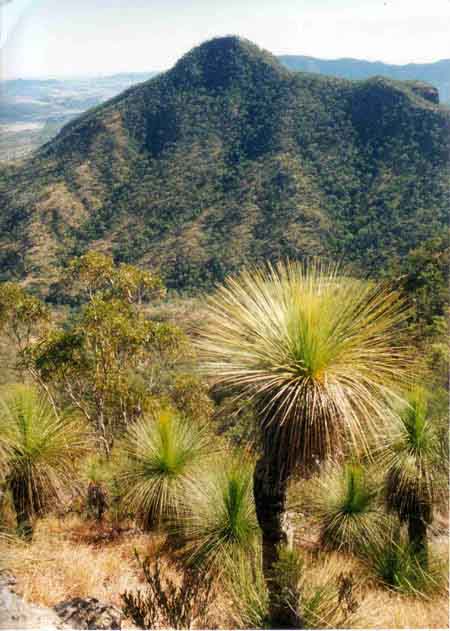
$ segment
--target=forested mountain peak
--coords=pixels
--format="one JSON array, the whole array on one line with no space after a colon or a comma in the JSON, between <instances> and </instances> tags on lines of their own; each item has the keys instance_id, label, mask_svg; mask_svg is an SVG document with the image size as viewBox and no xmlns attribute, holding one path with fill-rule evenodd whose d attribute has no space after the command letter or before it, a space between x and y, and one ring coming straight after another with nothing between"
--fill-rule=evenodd
<instances>
[{"instance_id":1,"label":"forested mountain peak","mask_svg":"<svg viewBox=\"0 0 450 631\"><path fill-rule=\"evenodd\" d=\"M426 240L441 236L447 224L449 137L449 109L438 105L429 86L377 77L359 82L286 70L271 54L242 39L231 36L212 40L193 49L167 72L131 88L66 125L58 136L22 165L0 170L0 267L2 278L21 278L47 293L59 267L70 257L92 248L112 253L116 259L158 268L171 288L206 287L249 262L320 255L344 259L363 272L379 273Z\"/></svg>"}]
</instances>

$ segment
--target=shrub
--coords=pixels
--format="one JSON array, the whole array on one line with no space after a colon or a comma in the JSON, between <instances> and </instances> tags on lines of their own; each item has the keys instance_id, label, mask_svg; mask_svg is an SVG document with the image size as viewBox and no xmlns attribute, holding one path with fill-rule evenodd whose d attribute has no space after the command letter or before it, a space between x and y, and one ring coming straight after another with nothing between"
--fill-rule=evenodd
<instances>
[{"instance_id":1,"label":"shrub","mask_svg":"<svg viewBox=\"0 0 450 631\"><path fill-rule=\"evenodd\" d=\"M427 564L424 563L422 557L418 556L412 545L403 537L394 536L381 546L368 546L366 552L366 558L376 578L381 585L399 592L412 595L424 596L442 592L445 588L446 581L444 564L433 555L429 556Z\"/></svg>"},{"instance_id":2,"label":"shrub","mask_svg":"<svg viewBox=\"0 0 450 631\"><path fill-rule=\"evenodd\" d=\"M373 482L360 464L350 463L341 468L336 466L330 469L316 481L311 490L311 502L320 531L320 537L321 543L325 548L353 552L358 550L369 542L375 543L380 542L386 527L386 519L377 505L377 491Z\"/></svg>"},{"instance_id":3,"label":"shrub","mask_svg":"<svg viewBox=\"0 0 450 631\"><path fill-rule=\"evenodd\" d=\"M77 416L70 412L57 413L48 400L33 388L26 386L15 386L4 395L0 402L0 444L3 448L4 458L3 467L6 471L5 484L10 491L17 519L18 528L25 536L31 536L33 519L63 501L63 493L77 486L77 460L88 451L87 435L83 424Z\"/></svg>"},{"instance_id":4,"label":"shrub","mask_svg":"<svg viewBox=\"0 0 450 631\"><path fill-rule=\"evenodd\" d=\"M121 596L125 605L124 614L131 619L139 627L145 629L160 627L168 627L174 629L190 629L195 622L197 627L207 627L207 612L212 590L212 575L196 570L183 569L181 583L178 584L168 576L162 577L162 563L158 560L152 563L148 557L141 563L148 590L144 593L140 590L134 593L126 592Z\"/></svg>"}]
</instances>

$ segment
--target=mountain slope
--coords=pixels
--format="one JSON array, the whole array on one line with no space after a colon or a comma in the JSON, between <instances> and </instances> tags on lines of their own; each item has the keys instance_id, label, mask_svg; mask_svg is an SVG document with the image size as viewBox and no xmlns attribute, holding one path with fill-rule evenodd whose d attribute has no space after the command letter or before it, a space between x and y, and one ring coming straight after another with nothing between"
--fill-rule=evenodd
<instances>
[{"instance_id":1,"label":"mountain slope","mask_svg":"<svg viewBox=\"0 0 450 631\"><path fill-rule=\"evenodd\" d=\"M314 73L355 80L362 80L378 75L400 81L414 80L429 83L438 89L441 102L450 103L450 59L446 59L435 62L421 64L413 63L402 65L395 65L348 58L332 60L317 59L313 57L292 55L284 55L279 57L280 62L291 70Z\"/></svg>"},{"instance_id":2,"label":"mountain slope","mask_svg":"<svg viewBox=\"0 0 450 631\"><path fill-rule=\"evenodd\" d=\"M133 88L66 125L57 137L23 165L0 170L0 267L3 278L18 277L45 291L55 278L56 265L91 246L113 252L118 259L160 267L170 287L204 287L247 262L321 254L344 258L365 271L379 272L424 240L440 235L447 224L449 145L449 110L436 105L432 88L414 83L403 84L379 78L360 83L287 71L273 56L238 38L228 37L210 41L187 54L170 71Z\"/></svg>"}]
</instances>

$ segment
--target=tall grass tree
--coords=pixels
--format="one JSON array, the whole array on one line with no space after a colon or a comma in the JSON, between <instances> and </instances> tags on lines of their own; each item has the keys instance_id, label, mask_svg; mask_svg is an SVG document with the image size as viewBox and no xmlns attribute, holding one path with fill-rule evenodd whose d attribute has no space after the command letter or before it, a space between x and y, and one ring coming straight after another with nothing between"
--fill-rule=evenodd
<instances>
[{"instance_id":1,"label":"tall grass tree","mask_svg":"<svg viewBox=\"0 0 450 631\"><path fill-rule=\"evenodd\" d=\"M410 363L408 351L401 341L400 330L406 318L407 308L396 292L383 284L367 283L341 275L337 268L324 266L316 262L306 266L293 261L271 267L244 271L240 276L228 278L209 300L208 318L198 331L198 345L203 369L215 383L253 401L257 410L263 445L254 473L254 492L257 515L263 538L263 568L269 591L273 625L288 627L295 623L289 610L279 611L272 576L280 544L287 542L284 529L287 483L295 469L305 472L330 457L340 454L351 444L364 447L387 420L388 398L395 396Z\"/></svg>"},{"instance_id":2,"label":"tall grass tree","mask_svg":"<svg viewBox=\"0 0 450 631\"><path fill-rule=\"evenodd\" d=\"M57 413L47 397L31 387L22 385L9 388L0 398L0 449L5 485L10 491L16 515L18 530L26 537L32 537L34 519L64 501L65 493L77 488L77 469L78 459L88 452L89 443L84 424L80 420L79 416L69 411Z\"/></svg>"},{"instance_id":3,"label":"tall grass tree","mask_svg":"<svg viewBox=\"0 0 450 631\"><path fill-rule=\"evenodd\" d=\"M447 463L443 461L438 427L429 416L429 395L423 387L415 386L409 393L408 397L399 414L399 422L385 438L380 454L380 461L386 472L385 481L385 500L388 509L398 515L400 521L407 524L410 546L415 553L427 560L427 529L433 518L433 506L436 501L439 488L446 488L445 479L440 485L436 479L442 474L447 475Z\"/></svg>"}]
</instances>

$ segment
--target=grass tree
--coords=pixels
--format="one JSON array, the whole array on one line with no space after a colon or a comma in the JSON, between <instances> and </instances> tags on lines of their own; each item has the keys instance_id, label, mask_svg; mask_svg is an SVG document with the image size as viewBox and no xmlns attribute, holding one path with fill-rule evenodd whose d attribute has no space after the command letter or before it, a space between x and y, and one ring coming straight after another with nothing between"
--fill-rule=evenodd
<instances>
[{"instance_id":1,"label":"grass tree","mask_svg":"<svg viewBox=\"0 0 450 631\"><path fill-rule=\"evenodd\" d=\"M220 463L215 463L200 477L195 480L186 498L187 503L183 525L183 531L187 544L187 554L191 563L214 568L216 572L237 564L245 557L252 559L258 548L259 536L252 490L252 463L245 460L231 457Z\"/></svg>"},{"instance_id":2,"label":"grass tree","mask_svg":"<svg viewBox=\"0 0 450 631\"><path fill-rule=\"evenodd\" d=\"M199 330L198 345L204 370L218 384L254 401L264 448L254 470L254 492L257 517L262 531L264 572L269 590L272 625L289 626L294 623L288 607L280 608L272 579L280 544L287 542L284 528L287 485L291 474L297 469L305 470L344 450L348 442L364 446L371 434L378 431L387 418L387 399L395 394L409 364L408 353L402 344L399 330L406 317L405 305L394 291L383 285L363 282L339 275L338 270L314 264L306 267L298 263L285 263L273 268L247 271L226 281L209 300L209 317Z\"/></svg>"},{"instance_id":3,"label":"grass tree","mask_svg":"<svg viewBox=\"0 0 450 631\"><path fill-rule=\"evenodd\" d=\"M413 551L423 557L425 562L427 557L427 526L432 522L433 506L439 486L435 478L442 471L446 476L446 467L441 458L442 452L437 427L429 417L429 396L422 387L416 387L411 390L406 403L400 411L398 423L393 431L387 435L381 453L381 462L386 471L385 486L385 498L388 509L398 514L400 521L407 524L410 544ZM443 481L442 488L447 485Z\"/></svg>"},{"instance_id":4,"label":"grass tree","mask_svg":"<svg viewBox=\"0 0 450 631\"><path fill-rule=\"evenodd\" d=\"M354 552L361 550L369 543L373 545L379 545L385 534L387 522L385 516L379 509L378 492L375 484L361 464L357 463L348 463L343 466L333 466L321 476L313 486L311 496L311 502L320 532L321 543L324 548Z\"/></svg>"},{"instance_id":5,"label":"grass tree","mask_svg":"<svg viewBox=\"0 0 450 631\"><path fill-rule=\"evenodd\" d=\"M77 476L77 460L88 451L87 437L83 424L78 417L69 412L57 413L48 399L33 388L26 386L13 386L0 397L0 451L6 488L10 491L16 515L18 530L26 536L32 536L33 519L62 501L63 494L76 486Z\"/></svg>"},{"instance_id":6,"label":"grass tree","mask_svg":"<svg viewBox=\"0 0 450 631\"><path fill-rule=\"evenodd\" d=\"M167 408L158 411L134 423L127 431L116 452L119 467L118 482L123 490L123 506L138 517L144 527L148 529L167 519L177 518L182 510L186 489L192 481L199 467L214 451L207 425L198 424L182 416Z\"/></svg>"}]
</instances>

